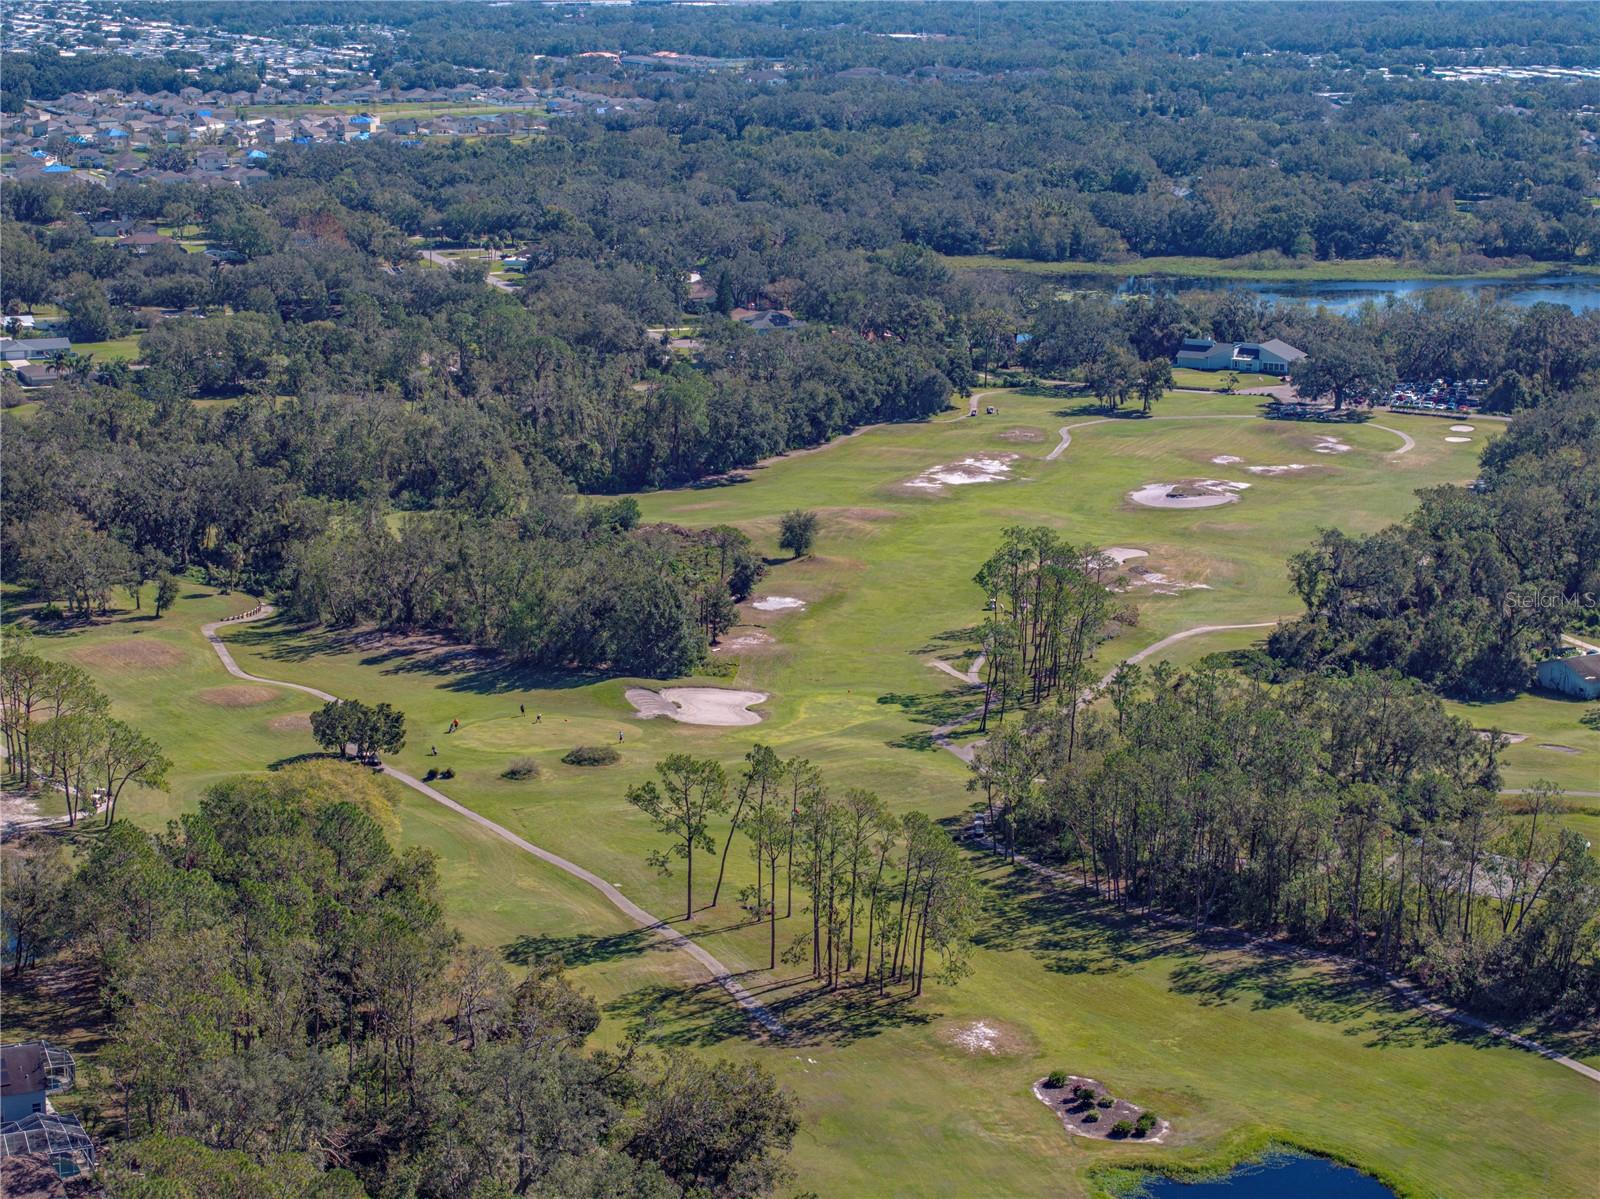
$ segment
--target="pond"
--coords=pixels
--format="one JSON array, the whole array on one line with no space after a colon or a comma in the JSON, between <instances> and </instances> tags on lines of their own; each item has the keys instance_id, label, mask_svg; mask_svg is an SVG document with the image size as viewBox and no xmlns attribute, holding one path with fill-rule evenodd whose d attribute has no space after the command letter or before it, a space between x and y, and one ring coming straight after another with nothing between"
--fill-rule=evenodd
<instances>
[{"instance_id":1,"label":"pond","mask_svg":"<svg viewBox=\"0 0 1600 1199\"><path fill-rule=\"evenodd\" d=\"M1394 1193L1381 1183L1353 1169L1318 1157L1289 1153L1275 1153L1240 1166L1223 1178L1193 1183L1161 1178L1148 1182L1138 1194L1141 1199L1289 1199L1394 1199Z\"/></svg>"},{"instance_id":2,"label":"pond","mask_svg":"<svg viewBox=\"0 0 1600 1199\"><path fill-rule=\"evenodd\" d=\"M1560 273L1535 277L1438 280L1335 280L1279 281L1233 280L1198 277L1139 276L1127 279L1117 288L1119 294L1170 293L1191 290L1248 291L1263 300L1284 303L1307 303L1350 314L1369 300L1381 305L1386 299L1417 299L1425 292L1442 289L1487 295L1503 303L1524 307L1539 303L1563 304L1579 313L1600 308L1600 275Z\"/></svg>"}]
</instances>

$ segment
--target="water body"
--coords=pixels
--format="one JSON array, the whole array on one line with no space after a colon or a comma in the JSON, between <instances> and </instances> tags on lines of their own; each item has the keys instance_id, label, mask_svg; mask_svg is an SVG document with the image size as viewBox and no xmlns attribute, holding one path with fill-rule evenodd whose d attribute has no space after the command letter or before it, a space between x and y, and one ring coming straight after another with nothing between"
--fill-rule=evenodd
<instances>
[{"instance_id":1,"label":"water body","mask_svg":"<svg viewBox=\"0 0 1600 1199\"><path fill-rule=\"evenodd\" d=\"M1501 302L1524 307L1540 303L1563 304L1579 313L1600 308L1600 275L1557 273L1537 277L1440 280L1284 281L1229 280L1200 277L1139 276L1127 279L1117 288L1118 294L1154 294L1198 290L1248 291L1263 300L1285 303L1309 303L1342 313L1352 313L1368 300L1381 305L1386 299L1418 299L1424 292L1446 289L1472 294L1486 294Z\"/></svg>"},{"instance_id":2,"label":"water body","mask_svg":"<svg viewBox=\"0 0 1600 1199\"><path fill-rule=\"evenodd\" d=\"M1320 1158L1299 1154L1277 1153L1240 1166L1224 1178L1195 1183L1186 1183L1164 1178L1153 1180L1138 1193L1141 1199L1308 1199L1395 1199L1394 1193L1378 1181L1351 1168Z\"/></svg>"}]
</instances>

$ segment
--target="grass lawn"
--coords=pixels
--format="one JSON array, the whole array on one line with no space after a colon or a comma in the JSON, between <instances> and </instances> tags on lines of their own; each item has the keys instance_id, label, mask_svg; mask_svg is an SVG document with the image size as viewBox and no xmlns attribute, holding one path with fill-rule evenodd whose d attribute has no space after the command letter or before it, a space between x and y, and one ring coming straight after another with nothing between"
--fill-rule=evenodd
<instances>
[{"instance_id":1,"label":"grass lawn","mask_svg":"<svg viewBox=\"0 0 1600 1199\"><path fill-rule=\"evenodd\" d=\"M1600 271L1593 265L1558 262L1527 263L1467 272L1432 269L1427 264L1387 258L1328 261L1314 260L1265 263L1251 258L1221 259L1196 256L1158 256L1121 263L1049 262L988 255L942 256L946 264L956 270L992 269L1050 276L1069 275L1093 275L1115 277L1154 275L1187 276L1221 279L1268 281L1358 281L1480 279L1533 277L1554 271L1580 273Z\"/></svg>"},{"instance_id":2,"label":"grass lawn","mask_svg":"<svg viewBox=\"0 0 1600 1199\"><path fill-rule=\"evenodd\" d=\"M757 594L800 597L805 609L743 615L773 642L738 654L737 676L709 681L768 692L761 726L733 731L635 719L622 693L632 680L522 674L489 661L441 657L428 642L268 625L233 627L227 637L244 669L404 709L410 734L395 764L413 773L451 766L448 794L519 833L600 873L659 916L681 918L682 876L662 879L643 860L658 841L622 796L665 753L683 750L736 764L755 738L817 762L836 786L873 787L896 807L953 819L970 806L962 763L928 744L928 728L967 709L971 698L927 661L966 652L982 601L971 578L1008 523L1051 524L1077 540L1147 549L1142 565L1198 587L1163 596L1139 587L1141 622L1104 648L1106 664L1185 627L1264 621L1296 613L1283 560L1328 521L1365 532L1402 516L1419 487L1474 477L1479 444L1449 445L1438 421L1387 414L1378 421L1418 439L1405 455L1395 434L1365 424L1338 427L1349 453L1315 453L1326 426L1260 421L1250 397L1169 395L1157 414L1206 419L1109 421L1080 428L1059 460L1044 460L1061 425L1097 417L1071 400L996 393L997 416L885 427L752 470L746 484L639 496L647 520L740 525L771 555L781 512L807 506L823 515L815 557L776 562ZM753 1039L744 1017L681 956L648 947L592 892L412 794L400 801L405 840L437 849L450 912L471 939L517 955L559 948L605 1005L604 1041L649 1018L655 1042L759 1058L800 1095L807 1119L794 1157L803 1187L827 1196L1084 1195L1092 1168L1150 1151L1070 1141L1027 1088L1054 1066L1091 1075L1176 1123L1171 1153L1189 1160L1268 1130L1351 1156L1420 1195L1585 1195L1600 1170L1595 1086L1523 1051L1486 1043L1393 1006L1385 991L1326 970L1212 948L985 864L986 922L971 976L955 989L936 984L918 1005L814 995L790 966L766 976L766 931L748 925L734 898L752 874L742 841L734 847L720 905L699 910L687 929L774 1005L798 1036L776 1046ZM199 622L250 603L194 588L164 620L116 619L86 631L38 638L46 652L76 656L102 680L119 712L153 732L178 762L172 796L126 796L132 817L159 823L191 801L210 780L313 750L303 719L311 702L286 691L243 705L197 633ZM1159 511L1129 504L1125 493L1144 484L1198 477L1250 481L1239 503L1209 510ZM929 490L904 485L928 468L977 455L1016 454L1007 482ZM950 1033L980 1019L1003 1031L1005 1053L973 1056L949 1043ZM1259 630L1184 640L1165 656L1179 662L1252 643ZM558 761L573 744L618 744L620 764L586 771ZM538 760L541 778L514 784L499 777L514 756ZM1247 465L1307 464L1292 476L1250 475ZM698 859L697 903L708 902L714 865ZM1536 1110L1538 1138L1502 1113Z\"/></svg>"},{"instance_id":3,"label":"grass lawn","mask_svg":"<svg viewBox=\"0 0 1600 1199\"><path fill-rule=\"evenodd\" d=\"M91 355L99 362L133 362L138 360L141 333L135 332L116 339L97 342L75 343L73 347L74 351L81 354Z\"/></svg>"},{"instance_id":4,"label":"grass lawn","mask_svg":"<svg viewBox=\"0 0 1600 1199\"><path fill-rule=\"evenodd\" d=\"M1172 373L1174 388L1221 391L1230 372L1224 371L1207 371L1190 368L1174 368ZM1283 380L1276 376L1259 373L1242 372L1237 374L1236 390L1277 385Z\"/></svg>"}]
</instances>

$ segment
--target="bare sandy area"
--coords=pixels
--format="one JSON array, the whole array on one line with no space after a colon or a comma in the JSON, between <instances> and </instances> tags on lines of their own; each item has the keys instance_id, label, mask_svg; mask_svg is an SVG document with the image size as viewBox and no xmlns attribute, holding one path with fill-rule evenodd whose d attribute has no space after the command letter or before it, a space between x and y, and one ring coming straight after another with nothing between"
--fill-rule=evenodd
<instances>
[{"instance_id":1,"label":"bare sandy area","mask_svg":"<svg viewBox=\"0 0 1600 1199\"><path fill-rule=\"evenodd\" d=\"M1240 456L1228 454L1221 454L1213 457L1209 460L1214 464L1221 465L1233 465L1242 463L1243 459Z\"/></svg>"},{"instance_id":2,"label":"bare sandy area","mask_svg":"<svg viewBox=\"0 0 1600 1199\"><path fill-rule=\"evenodd\" d=\"M255 686L239 686L235 685L208 689L200 692L198 697L206 702L217 706L228 707L247 707L272 702L282 697L282 693L274 688Z\"/></svg>"},{"instance_id":3,"label":"bare sandy area","mask_svg":"<svg viewBox=\"0 0 1600 1199\"><path fill-rule=\"evenodd\" d=\"M1446 436L1443 440L1448 443L1454 443L1458 444L1465 443L1469 443L1472 439L1466 436Z\"/></svg>"},{"instance_id":4,"label":"bare sandy area","mask_svg":"<svg viewBox=\"0 0 1600 1199\"><path fill-rule=\"evenodd\" d=\"M1250 473L1269 476L1279 476L1308 469L1305 464L1291 463L1292 464L1250 466L1246 468Z\"/></svg>"},{"instance_id":5,"label":"bare sandy area","mask_svg":"<svg viewBox=\"0 0 1600 1199\"><path fill-rule=\"evenodd\" d=\"M937 1031L941 1040L971 1055L1004 1056L1026 1051L1030 1046L1026 1036L1004 1022L993 1018L982 1018L972 1021L946 1024Z\"/></svg>"},{"instance_id":6,"label":"bare sandy area","mask_svg":"<svg viewBox=\"0 0 1600 1199\"><path fill-rule=\"evenodd\" d=\"M806 607L805 601L795 597L772 595L751 602L751 607L757 610L765 612L774 612L800 610Z\"/></svg>"},{"instance_id":7,"label":"bare sandy area","mask_svg":"<svg viewBox=\"0 0 1600 1199\"><path fill-rule=\"evenodd\" d=\"M1001 439L1010 442L1029 443L1043 441L1045 437L1044 432L1040 429L1028 427L1020 427L1004 431L999 435Z\"/></svg>"},{"instance_id":8,"label":"bare sandy area","mask_svg":"<svg viewBox=\"0 0 1600 1199\"><path fill-rule=\"evenodd\" d=\"M906 482L905 486L930 490L941 490L945 487L1002 481L1006 479L1019 455L1011 453L973 455L955 463L932 466Z\"/></svg>"},{"instance_id":9,"label":"bare sandy area","mask_svg":"<svg viewBox=\"0 0 1600 1199\"><path fill-rule=\"evenodd\" d=\"M278 732L303 732L308 733L312 730L309 714L299 713L271 717L267 723L269 729Z\"/></svg>"},{"instance_id":10,"label":"bare sandy area","mask_svg":"<svg viewBox=\"0 0 1600 1199\"><path fill-rule=\"evenodd\" d=\"M184 656L181 651L168 643L153 639L124 638L107 641L75 650L70 655L73 659L86 666L117 669L166 667L182 663Z\"/></svg>"},{"instance_id":11,"label":"bare sandy area","mask_svg":"<svg viewBox=\"0 0 1600 1199\"><path fill-rule=\"evenodd\" d=\"M1475 431L1475 426L1466 424L1456 424L1449 427L1449 431L1453 433L1465 433Z\"/></svg>"},{"instance_id":12,"label":"bare sandy area","mask_svg":"<svg viewBox=\"0 0 1600 1199\"><path fill-rule=\"evenodd\" d=\"M1155 483L1147 484L1128 493L1128 499L1142 506L1167 509L1186 509L1209 508L1237 502L1240 492L1249 487L1249 483L1207 479L1172 483Z\"/></svg>"},{"instance_id":13,"label":"bare sandy area","mask_svg":"<svg viewBox=\"0 0 1600 1199\"><path fill-rule=\"evenodd\" d=\"M775 644L775 638L770 634L758 629L752 629L734 633L721 639L712 649L712 653L726 653L757 649Z\"/></svg>"},{"instance_id":14,"label":"bare sandy area","mask_svg":"<svg viewBox=\"0 0 1600 1199\"><path fill-rule=\"evenodd\" d=\"M1338 454L1350 451L1352 447L1336 436L1328 435L1317 435L1312 447L1314 452L1326 454Z\"/></svg>"},{"instance_id":15,"label":"bare sandy area","mask_svg":"<svg viewBox=\"0 0 1600 1199\"><path fill-rule=\"evenodd\" d=\"M1100 554L1120 566L1131 560L1148 556L1148 551L1141 549L1129 547L1114 546L1101 549Z\"/></svg>"},{"instance_id":16,"label":"bare sandy area","mask_svg":"<svg viewBox=\"0 0 1600 1199\"><path fill-rule=\"evenodd\" d=\"M625 690L625 698L633 705L642 720L662 716L684 723L720 727L745 726L760 723L763 717L749 708L766 700L769 695L760 692L704 687L679 687L656 690L635 687Z\"/></svg>"}]
</instances>

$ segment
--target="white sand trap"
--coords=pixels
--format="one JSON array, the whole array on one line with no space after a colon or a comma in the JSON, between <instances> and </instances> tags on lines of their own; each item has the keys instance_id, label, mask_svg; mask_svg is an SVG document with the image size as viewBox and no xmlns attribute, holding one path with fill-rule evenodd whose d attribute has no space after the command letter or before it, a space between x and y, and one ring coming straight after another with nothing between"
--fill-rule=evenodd
<instances>
[{"instance_id":1,"label":"white sand trap","mask_svg":"<svg viewBox=\"0 0 1600 1199\"><path fill-rule=\"evenodd\" d=\"M1317 435L1313 449L1315 453L1334 454L1349 452L1352 447L1335 436L1327 435Z\"/></svg>"},{"instance_id":2,"label":"white sand trap","mask_svg":"<svg viewBox=\"0 0 1600 1199\"><path fill-rule=\"evenodd\" d=\"M795 597L773 595L754 601L751 605L754 609L765 612L773 612L803 609L806 605L805 601Z\"/></svg>"},{"instance_id":3,"label":"white sand trap","mask_svg":"<svg viewBox=\"0 0 1600 1199\"><path fill-rule=\"evenodd\" d=\"M1226 454L1213 456L1210 460L1213 464L1224 465L1230 465L1242 463L1243 459L1238 456Z\"/></svg>"},{"instance_id":4,"label":"white sand trap","mask_svg":"<svg viewBox=\"0 0 1600 1199\"><path fill-rule=\"evenodd\" d=\"M656 691L644 688L627 688L624 696L636 709L641 720L664 716L683 723L713 726L744 726L760 723L763 717L748 708L765 701L769 695L760 692L700 687L677 687Z\"/></svg>"},{"instance_id":5,"label":"white sand trap","mask_svg":"<svg viewBox=\"0 0 1600 1199\"><path fill-rule=\"evenodd\" d=\"M1148 556L1148 551L1135 548L1115 546L1100 550L1100 555L1110 559L1119 566L1131 560Z\"/></svg>"},{"instance_id":6,"label":"white sand trap","mask_svg":"<svg viewBox=\"0 0 1600 1199\"><path fill-rule=\"evenodd\" d=\"M1475 431L1475 426L1464 424L1456 424L1449 427L1449 431L1455 433L1463 433Z\"/></svg>"},{"instance_id":7,"label":"white sand trap","mask_svg":"<svg viewBox=\"0 0 1600 1199\"><path fill-rule=\"evenodd\" d=\"M1448 443L1469 443L1472 439L1466 436L1446 436L1443 440Z\"/></svg>"},{"instance_id":8,"label":"white sand trap","mask_svg":"<svg viewBox=\"0 0 1600 1199\"><path fill-rule=\"evenodd\" d=\"M1270 476L1277 476L1307 469L1306 464L1285 464L1283 465L1268 465L1252 466L1245 468L1251 473Z\"/></svg>"},{"instance_id":9,"label":"white sand trap","mask_svg":"<svg viewBox=\"0 0 1600 1199\"><path fill-rule=\"evenodd\" d=\"M941 491L945 486L953 486L1004 481L1019 455L1011 453L992 455L977 455L963 459L956 463L931 467L907 482L907 486Z\"/></svg>"},{"instance_id":10,"label":"white sand trap","mask_svg":"<svg viewBox=\"0 0 1600 1199\"><path fill-rule=\"evenodd\" d=\"M1157 483L1147 484L1129 493L1128 498L1134 503L1149 507L1168 509L1189 509L1214 507L1236 502L1239 498L1239 492L1249 487L1248 483L1217 480L1199 480L1186 483Z\"/></svg>"}]
</instances>

